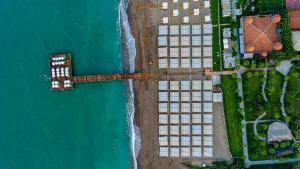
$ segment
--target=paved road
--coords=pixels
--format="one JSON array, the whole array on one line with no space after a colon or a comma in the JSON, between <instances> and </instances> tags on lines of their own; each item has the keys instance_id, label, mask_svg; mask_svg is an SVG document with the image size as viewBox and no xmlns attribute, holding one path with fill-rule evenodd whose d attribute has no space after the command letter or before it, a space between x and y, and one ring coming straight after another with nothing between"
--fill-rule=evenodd
<instances>
[{"instance_id":1,"label":"paved road","mask_svg":"<svg viewBox=\"0 0 300 169\"><path fill-rule=\"evenodd\" d=\"M250 166L259 165L267 165L287 163L293 163L298 162L300 161L300 157L296 158L280 161L278 160L267 160L253 161L249 161Z\"/></svg>"},{"instance_id":2,"label":"paved road","mask_svg":"<svg viewBox=\"0 0 300 169\"><path fill-rule=\"evenodd\" d=\"M253 126L254 134L262 141L266 141L266 138L264 137L262 137L258 134L257 129L257 125L261 118L262 119L265 115L266 117L266 112L265 112L255 120Z\"/></svg>"},{"instance_id":3,"label":"paved road","mask_svg":"<svg viewBox=\"0 0 300 169\"><path fill-rule=\"evenodd\" d=\"M285 110L285 106L284 99L286 91L287 83L287 81L285 81L283 85L282 92L281 96L280 97L281 109L282 115L284 118L287 117L287 114Z\"/></svg>"},{"instance_id":4,"label":"paved road","mask_svg":"<svg viewBox=\"0 0 300 169\"><path fill-rule=\"evenodd\" d=\"M265 120L253 121L246 121L246 124L253 124L257 122L258 123L265 123L270 122L268 123L273 122L282 122L282 121L275 119L269 119Z\"/></svg>"}]
</instances>

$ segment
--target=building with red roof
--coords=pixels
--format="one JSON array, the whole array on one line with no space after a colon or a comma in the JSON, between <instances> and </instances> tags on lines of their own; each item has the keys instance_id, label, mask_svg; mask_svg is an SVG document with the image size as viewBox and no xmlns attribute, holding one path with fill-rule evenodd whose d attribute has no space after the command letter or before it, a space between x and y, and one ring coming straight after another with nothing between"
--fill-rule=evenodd
<instances>
[{"instance_id":1,"label":"building with red roof","mask_svg":"<svg viewBox=\"0 0 300 169\"><path fill-rule=\"evenodd\" d=\"M286 7L289 11L288 10L288 14L290 18L290 27L292 30L292 35L294 48L296 51L300 51L300 39L299 41L300 35L300 0L286 0Z\"/></svg>"},{"instance_id":2,"label":"building with red roof","mask_svg":"<svg viewBox=\"0 0 300 169\"><path fill-rule=\"evenodd\" d=\"M288 14L290 18L290 26L292 30L299 30L300 28L300 10L291 10L293 11L289 11Z\"/></svg>"},{"instance_id":3,"label":"building with red roof","mask_svg":"<svg viewBox=\"0 0 300 169\"><path fill-rule=\"evenodd\" d=\"M277 14L275 15L270 15L261 17L259 16L248 16L243 18L244 43L244 53L260 53L263 57L267 57L268 52L271 52L275 50L280 50L284 47L280 41L278 27L281 20L281 16Z\"/></svg>"}]
</instances>

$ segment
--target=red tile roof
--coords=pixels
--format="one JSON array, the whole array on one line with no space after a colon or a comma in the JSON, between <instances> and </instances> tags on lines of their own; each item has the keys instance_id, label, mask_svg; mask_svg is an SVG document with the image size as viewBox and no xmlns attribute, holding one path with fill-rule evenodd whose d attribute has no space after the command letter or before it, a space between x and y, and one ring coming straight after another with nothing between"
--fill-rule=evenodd
<instances>
[{"instance_id":1,"label":"red tile roof","mask_svg":"<svg viewBox=\"0 0 300 169\"><path fill-rule=\"evenodd\" d=\"M290 9L300 8L300 0L286 0L286 6L289 10Z\"/></svg>"},{"instance_id":2,"label":"red tile roof","mask_svg":"<svg viewBox=\"0 0 300 169\"><path fill-rule=\"evenodd\" d=\"M248 53L253 53L260 52L258 53L266 52L270 52L274 50L274 46L276 46L275 44L280 41L279 37L279 33L276 30L279 24L281 18L280 15L276 15L270 16L272 15L268 16L261 17L255 16L249 16L244 18L244 24L243 22L244 32L244 44L245 52Z\"/></svg>"},{"instance_id":3,"label":"red tile roof","mask_svg":"<svg viewBox=\"0 0 300 169\"><path fill-rule=\"evenodd\" d=\"M289 11L288 13L291 19L290 21L290 25L291 29L295 30L296 29L300 29L300 10L296 10L294 11Z\"/></svg>"}]
</instances>

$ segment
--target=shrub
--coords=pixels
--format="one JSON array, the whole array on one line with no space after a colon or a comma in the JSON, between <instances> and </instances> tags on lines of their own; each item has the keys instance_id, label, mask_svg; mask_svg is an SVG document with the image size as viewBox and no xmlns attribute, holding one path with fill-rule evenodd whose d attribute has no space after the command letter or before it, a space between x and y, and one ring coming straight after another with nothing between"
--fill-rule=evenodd
<instances>
[{"instance_id":1,"label":"shrub","mask_svg":"<svg viewBox=\"0 0 300 169\"><path fill-rule=\"evenodd\" d=\"M290 116L286 116L288 117L285 117L285 122L289 123L291 121L291 117Z\"/></svg>"},{"instance_id":2,"label":"shrub","mask_svg":"<svg viewBox=\"0 0 300 169\"><path fill-rule=\"evenodd\" d=\"M280 118L280 114L279 113L275 113L274 116L274 118L279 119Z\"/></svg>"}]
</instances>

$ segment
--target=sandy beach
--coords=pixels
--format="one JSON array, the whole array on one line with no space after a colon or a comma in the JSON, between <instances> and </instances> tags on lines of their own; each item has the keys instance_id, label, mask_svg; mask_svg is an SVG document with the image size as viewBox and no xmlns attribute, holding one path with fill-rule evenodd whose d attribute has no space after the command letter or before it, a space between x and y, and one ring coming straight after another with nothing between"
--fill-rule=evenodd
<instances>
[{"instance_id":1,"label":"sandy beach","mask_svg":"<svg viewBox=\"0 0 300 169\"><path fill-rule=\"evenodd\" d=\"M200 164L200 158L175 158L159 157L158 128L158 79L150 79L148 80L134 80L135 106L136 110L135 115L135 121L140 129L141 135L141 149L138 158L138 168L143 169L182 169L187 168L184 164L191 163ZM143 0L129 0L129 5L127 11L132 33L135 38L137 53L135 63L136 61L136 72L155 73L162 72L158 67L157 58L156 40L158 28L157 5L157 1ZM220 117L216 120L219 125L214 131L222 133L226 133L223 118L223 112L218 107L216 110L215 114ZM225 151L220 153L221 155L220 159L222 159L224 154L228 159L230 155L226 154L228 150L223 138L227 136L220 135L220 137L213 143L223 147L220 151ZM213 162L210 160L201 159L201 162L209 163ZM168 77L169 79L174 77Z\"/></svg>"},{"instance_id":2,"label":"sandy beach","mask_svg":"<svg viewBox=\"0 0 300 169\"><path fill-rule=\"evenodd\" d=\"M140 129L141 135L141 150L138 157L138 168L145 169L181 169L185 166L175 160L167 158L159 158L158 141L158 131L157 98L157 81L152 79L144 81L140 80L134 80L135 104L136 111L135 114L135 121ZM137 55L136 58L136 72L156 72L159 70L156 67L154 60L156 55L154 50L155 46L156 30L155 23L147 23L148 18L145 17L145 14L150 10L140 10L144 8L139 7L143 4L143 1L129 0L128 15L130 21L131 29L132 33L136 40ZM149 61L153 61L153 63L150 67L148 64ZM146 44L148 46L142 46ZM155 9L149 9L152 10L157 10Z\"/></svg>"}]
</instances>

